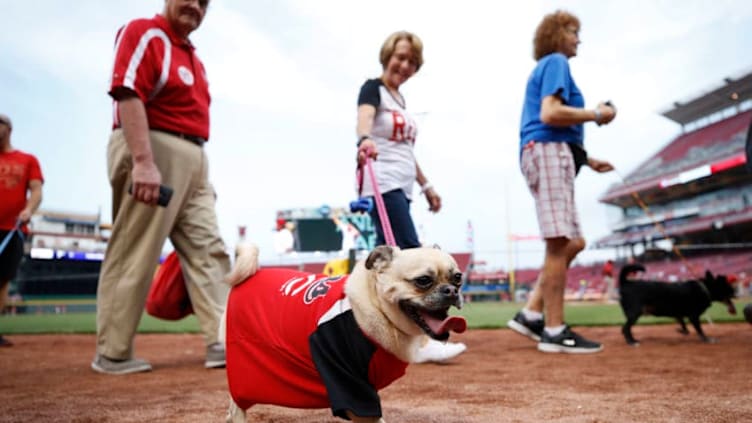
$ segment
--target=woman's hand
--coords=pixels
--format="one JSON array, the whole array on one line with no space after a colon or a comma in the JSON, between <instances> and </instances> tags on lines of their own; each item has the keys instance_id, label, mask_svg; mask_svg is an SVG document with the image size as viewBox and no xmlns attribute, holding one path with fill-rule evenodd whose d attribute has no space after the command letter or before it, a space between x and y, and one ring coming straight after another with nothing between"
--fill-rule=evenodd
<instances>
[{"instance_id":1,"label":"woman's hand","mask_svg":"<svg viewBox=\"0 0 752 423\"><path fill-rule=\"evenodd\" d=\"M600 160L593 158L588 157L588 166L592 169L597 172L602 173L608 172L614 170L614 168L612 164L606 161Z\"/></svg>"},{"instance_id":2,"label":"woman's hand","mask_svg":"<svg viewBox=\"0 0 752 423\"><path fill-rule=\"evenodd\" d=\"M608 102L602 102L597 105L596 111L596 118L595 120L598 125L602 125L609 124L616 116L616 109L613 105Z\"/></svg>"},{"instance_id":3,"label":"woman's hand","mask_svg":"<svg viewBox=\"0 0 752 423\"><path fill-rule=\"evenodd\" d=\"M369 138L367 138L359 144L357 156L358 165L361 166L365 163L366 157L370 157L372 160L376 160L378 155L374 141Z\"/></svg>"},{"instance_id":4,"label":"woman's hand","mask_svg":"<svg viewBox=\"0 0 752 423\"><path fill-rule=\"evenodd\" d=\"M441 198L438 194L433 187L427 187L422 189L422 193L426 196L426 199L429 205L429 211L436 213L440 210L442 205L441 202Z\"/></svg>"}]
</instances>

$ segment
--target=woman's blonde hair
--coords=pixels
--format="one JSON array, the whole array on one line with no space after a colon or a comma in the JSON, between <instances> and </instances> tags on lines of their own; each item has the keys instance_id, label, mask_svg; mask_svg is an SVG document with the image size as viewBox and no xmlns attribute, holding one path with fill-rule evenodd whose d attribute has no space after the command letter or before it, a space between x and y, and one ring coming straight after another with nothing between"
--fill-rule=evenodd
<instances>
[{"instance_id":1,"label":"woman's blonde hair","mask_svg":"<svg viewBox=\"0 0 752 423\"><path fill-rule=\"evenodd\" d=\"M533 56L536 61L551 53L558 52L564 41L566 34L566 30L568 26L574 26L579 30L580 26L580 22L578 18L569 12L558 10L545 16L538 26L535 33L533 43Z\"/></svg>"},{"instance_id":2,"label":"woman's blonde hair","mask_svg":"<svg viewBox=\"0 0 752 423\"><path fill-rule=\"evenodd\" d=\"M383 44L380 51L380 62L383 68L385 69L396 48L396 44L401 40L407 40L411 45L412 50L416 63L416 71L423 65L423 44L420 38L416 35L407 31L399 31L390 35Z\"/></svg>"}]
</instances>

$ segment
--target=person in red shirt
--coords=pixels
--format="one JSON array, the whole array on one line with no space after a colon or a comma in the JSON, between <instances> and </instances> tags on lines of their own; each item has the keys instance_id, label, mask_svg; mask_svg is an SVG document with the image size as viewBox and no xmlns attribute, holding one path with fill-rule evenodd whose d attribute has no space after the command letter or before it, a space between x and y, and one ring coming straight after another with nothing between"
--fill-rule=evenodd
<instances>
[{"instance_id":1,"label":"person in red shirt","mask_svg":"<svg viewBox=\"0 0 752 423\"><path fill-rule=\"evenodd\" d=\"M28 234L27 224L41 203L42 195L43 176L37 158L30 154L14 149L11 143L12 122L8 116L0 114L0 199L0 265L0 312L4 309L10 280L14 278L23 255L24 245L24 234ZM12 346L11 342L0 334L0 346Z\"/></svg>"},{"instance_id":2,"label":"person in red shirt","mask_svg":"<svg viewBox=\"0 0 752 423\"><path fill-rule=\"evenodd\" d=\"M107 152L108 176L112 191L112 232L102 266L97 291L97 339L96 354L91 364L92 370L107 374L124 374L152 370L149 362L134 357L133 342L163 246L168 236L179 257L191 303L205 338L207 368L224 368L226 351L218 340L218 329L228 290L222 279L229 271L230 263L217 223L214 191L208 180L208 160L202 145L209 139L209 114L210 96L205 68L188 36L201 25L210 0L165 0L162 13L150 18L132 20L117 32L109 95L113 98L113 125ZM169 203L159 202L160 185L172 188L172 196Z\"/></svg>"},{"instance_id":3,"label":"person in red shirt","mask_svg":"<svg viewBox=\"0 0 752 423\"><path fill-rule=\"evenodd\" d=\"M614 264L613 260L609 259L604 264L602 271L602 275L606 286L607 300L613 301L618 299L618 293L616 289L614 277Z\"/></svg>"}]
</instances>

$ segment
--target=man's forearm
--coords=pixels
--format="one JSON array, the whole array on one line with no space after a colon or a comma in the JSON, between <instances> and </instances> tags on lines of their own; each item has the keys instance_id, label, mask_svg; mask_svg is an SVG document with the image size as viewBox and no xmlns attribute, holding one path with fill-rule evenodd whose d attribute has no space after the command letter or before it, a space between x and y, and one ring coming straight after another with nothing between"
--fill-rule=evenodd
<instances>
[{"instance_id":1,"label":"man's forearm","mask_svg":"<svg viewBox=\"0 0 752 423\"><path fill-rule=\"evenodd\" d=\"M119 101L118 104L121 124L128 147L135 163L146 162L153 162L153 157L149 135L149 129L145 106L140 98L134 96Z\"/></svg>"},{"instance_id":2,"label":"man's forearm","mask_svg":"<svg viewBox=\"0 0 752 423\"><path fill-rule=\"evenodd\" d=\"M42 180L31 180L28 187L30 194L27 200L26 205L23 210L19 213L18 219L24 223L29 222L33 214L38 208L41 203L42 199Z\"/></svg>"},{"instance_id":3,"label":"man's forearm","mask_svg":"<svg viewBox=\"0 0 752 423\"><path fill-rule=\"evenodd\" d=\"M42 189L40 185L38 188L32 189L29 197L27 203L26 209L32 214L37 210L41 203L42 199Z\"/></svg>"}]
</instances>

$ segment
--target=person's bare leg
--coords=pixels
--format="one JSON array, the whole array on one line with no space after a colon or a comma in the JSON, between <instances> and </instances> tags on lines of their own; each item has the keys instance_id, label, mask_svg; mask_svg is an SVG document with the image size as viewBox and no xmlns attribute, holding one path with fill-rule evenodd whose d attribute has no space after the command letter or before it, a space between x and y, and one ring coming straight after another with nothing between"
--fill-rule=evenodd
<instances>
[{"instance_id":1,"label":"person's bare leg","mask_svg":"<svg viewBox=\"0 0 752 423\"><path fill-rule=\"evenodd\" d=\"M6 280L7 281L0 281L0 314L4 309L5 305L10 281ZM6 339L0 333L0 346L7 347L13 345L10 341Z\"/></svg>"},{"instance_id":2,"label":"person's bare leg","mask_svg":"<svg viewBox=\"0 0 752 423\"><path fill-rule=\"evenodd\" d=\"M545 327L555 327L564 324L563 308L564 304L564 292L566 284L566 272L571 262L586 244L582 238L569 239L561 237L546 239L546 254L543 267L541 271L541 286L545 323Z\"/></svg>"},{"instance_id":3,"label":"person's bare leg","mask_svg":"<svg viewBox=\"0 0 752 423\"><path fill-rule=\"evenodd\" d=\"M10 281L1 281L0 279L0 311L1 313L4 309L6 302L9 286Z\"/></svg>"},{"instance_id":4,"label":"person's bare leg","mask_svg":"<svg viewBox=\"0 0 752 423\"><path fill-rule=\"evenodd\" d=\"M545 273L544 270L549 262L549 246L552 242L557 245L556 251L556 255L563 255L566 260L565 267L563 271L564 277L564 284L562 287L566 285L566 272L569 266L578 253L584 249L585 241L583 238L577 238L570 240L563 238L546 239L546 256L544 260L544 264L539 275L533 290L528 298L525 308L528 310L543 313L544 311L544 298L542 285L542 279ZM558 247L558 242L564 242L564 247ZM563 294L562 296L562 305L563 303Z\"/></svg>"},{"instance_id":5,"label":"person's bare leg","mask_svg":"<svg viewBox=\"0 0 752 423\"><path fill-rule=\"evenodd\" d=\"M567 239L563 238L546 239L546 253L543 266L541 270L540 283L543 298L545 325L547 327L554 327L563 324L563 304L564 288L566 280L567 260L566 252Z\"/></svg>"},{"instance_id":6,"label":"person's bare leg","mask_svg":"<svg viewBox=\"0 0 752 423\"><path fill-rule=\"evenodd\" d=\"M525 308L530 311L533 311L543 313L543 298L541 278L542 278L543 272L540 272L537 280L533 289L528 298Z\"/></svg>"}]
</instances>

